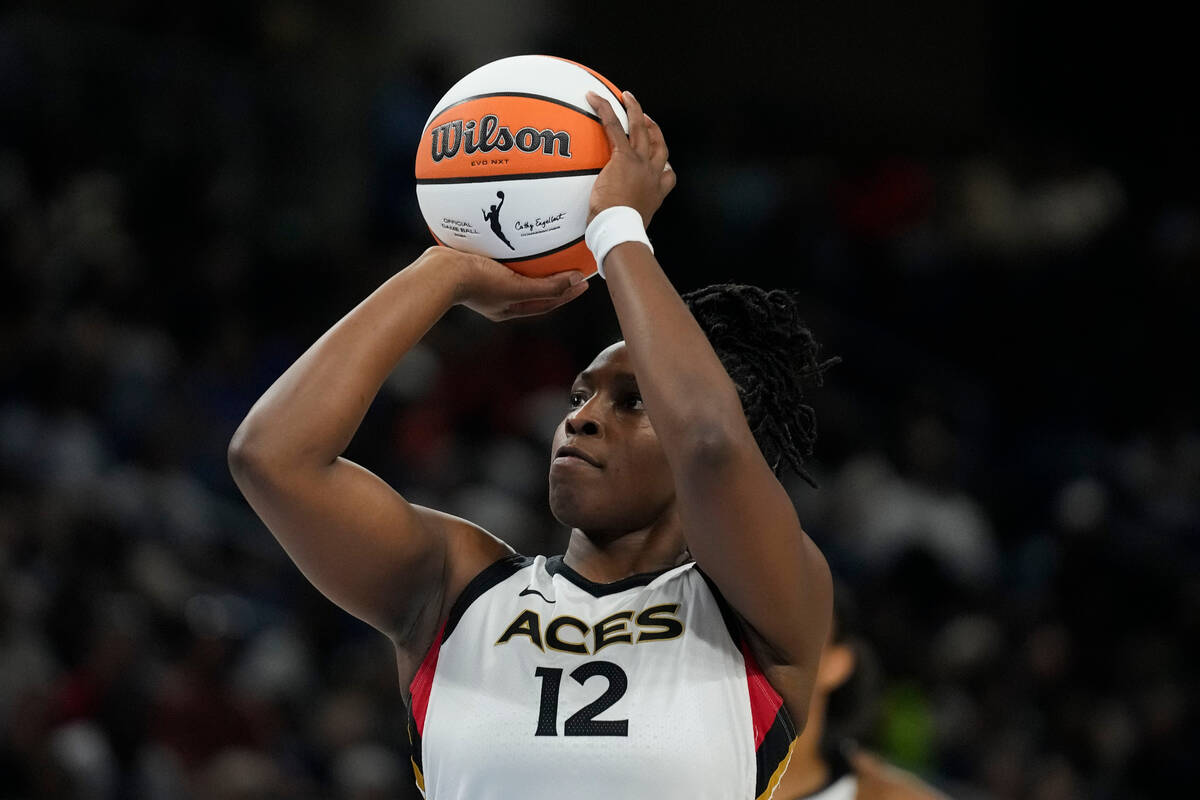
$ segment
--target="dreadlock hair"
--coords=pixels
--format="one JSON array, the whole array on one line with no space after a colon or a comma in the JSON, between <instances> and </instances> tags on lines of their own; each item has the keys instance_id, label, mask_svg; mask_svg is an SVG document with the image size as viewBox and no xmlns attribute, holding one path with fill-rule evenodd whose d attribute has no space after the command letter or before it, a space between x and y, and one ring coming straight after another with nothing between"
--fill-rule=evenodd
<instances>
[{"instance_id":1,"label":"dreadlock hair","mask_svg":"<svg viewBox=\"0 0 1200 800\"><path fill-rule=\"evenodd\" d=\"M746 419L762 453L776 475L789 467L815 488L817 484L804 468L804 459L811 455L817 433L816 418L813 408L802 402L806 387L821 386L824 372L842 359L835 357L821 360L819 344L799 317L797 298L786 290L767 290L754 286L728 283L709 286L681 295L737 388Z\"/></svg>"}]
</instances>

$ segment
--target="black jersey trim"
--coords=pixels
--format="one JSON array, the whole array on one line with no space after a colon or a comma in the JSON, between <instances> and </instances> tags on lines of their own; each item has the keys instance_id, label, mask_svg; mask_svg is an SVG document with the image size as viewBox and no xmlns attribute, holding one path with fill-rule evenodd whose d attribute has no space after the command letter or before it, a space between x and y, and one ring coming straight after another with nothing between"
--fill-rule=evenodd
<instances>
[{"instance_id":1,"label":"black jersey trim","mask_svg":"<svg viewBox=\"0 0 1200 800\"><path fill-rule=\"evenodd\" d=\"M425 790L423 773L424 769L423 763L422 738L418 732L411 702L408 702L408 708L407 729L409 746L410 760L416 782L423 794Z\"/></svg>"},{"instance_id":2,"label":"black jersey trim","mask_svg":"<svg viewBox=\"0 0 1200 800\"><path fill-rule=\"evenodd\" d=\"M517 554L504 557L487 566L470 581L456 599L449 613L442 635L442 643L448 638L469 606L483 594L516 572L532 563L533 558Z\"/></svg>"},{"instance_id":3,"label":"black jersey trim","mask_svg":"<svg viewBox=\"0 0 1200 800\"><path fill-rule=\"evenodd\" d=\"M564 563L564 556L560 555L548 558L546 562L546 570L552 575L560 575L573 584L595 597L603 597L633 588L647 585L656 578L683 565L678 565L651 572L637 574L609 583L597 583L586 578Z\"/></svg>"},{"instance_id":4,"label":"black jersey trim","mask_svg":"<svg viewBox=\"0 0 1200 800\"><path fill-rule=\"evenodd\" d=\"M762 797L770 786L772 780L782 763L787 759L793 743L797 736L785 706L781 706L763 740L756 751L756 776L755 797Z\"/></svg>"}]
</instances>

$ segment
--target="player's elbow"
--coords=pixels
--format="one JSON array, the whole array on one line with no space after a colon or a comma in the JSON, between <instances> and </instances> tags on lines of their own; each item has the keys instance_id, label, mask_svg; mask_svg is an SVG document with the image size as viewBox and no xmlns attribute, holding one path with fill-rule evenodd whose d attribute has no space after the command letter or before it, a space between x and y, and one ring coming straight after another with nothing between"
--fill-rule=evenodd
<instances>
[{"instance_id":1,"label":"player's elbow","mask_svg":"<svg viewBox=\"0 0 1200 800\"><path fill-rule=\"evenodd\" d=\"M733 463L751 449L757 448L747 424L736 391L730 388L728 392L719 391L691 392L694 402L686 404L678 412L673 425L678 443L677 450L681 461L686 467L701 470L719 469Z\"/></svg>"},{"instance_id":2,"label":"player's elbow","mask_svg":"<svg viewBox=\"0 0 1200 800\"><path fill-rule=\"evenodd\" d=\"M235 482L240 485L245 476L251 473L255 462L250 450L245 444L239 430L230 441L227 450L227 465Z\"/></svg>"},{"instance_id":3,"label":"player's elbow","mask_svg":"<svg viewBox=\"0 0 1200 800\"><path fill-rule=\"evenodd\" d=\"M686 427L679 449L680 458L687 471L712 471L721 469L733 461L738 451L739 438L731 426L718 419L705 419L692 422Z\"/></svg>"},{"instance_id":4,"label":"player's elbow","mask_svg":"<svg viewBox=\"0 0 1200 800\"><path fill-rule=\"evenodd\" d=\"M269 454L270 450L252 436L244 422L235 432L227 448L227 464L236 483L240 485L247 480L269 473L273 460Z\"/></svg>"}]
</instances>

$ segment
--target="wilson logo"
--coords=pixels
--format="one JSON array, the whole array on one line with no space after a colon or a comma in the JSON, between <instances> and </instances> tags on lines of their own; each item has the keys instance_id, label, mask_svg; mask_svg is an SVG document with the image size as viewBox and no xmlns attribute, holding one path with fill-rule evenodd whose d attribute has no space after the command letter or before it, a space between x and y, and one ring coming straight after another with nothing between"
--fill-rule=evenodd
<instances>
[{"instance_id":1,"label":"wilson logo","mask_svg":"<svg viewBox=\"0 0 1200 800\"><path fill-rule=\"evenodd\" d=\"M489 114L482 117L477 124L475 120L454 120L431 129L431 154L434 162L454 157L461 151L468 155L479 153L489 153L495 150L506 152L515 147L522 152L531 153L539 150L546 155L556 155L570 159L570 135L567 131L538 130L532 127L521 127L514 135L507 126L499 125L498 116Z\"/></svg>"}]
</instances>

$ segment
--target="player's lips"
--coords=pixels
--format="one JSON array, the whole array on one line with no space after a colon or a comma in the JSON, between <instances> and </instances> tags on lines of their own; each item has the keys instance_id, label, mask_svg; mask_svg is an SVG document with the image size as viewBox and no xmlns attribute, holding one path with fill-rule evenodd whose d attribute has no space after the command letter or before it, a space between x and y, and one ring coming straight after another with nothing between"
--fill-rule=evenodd
<instances>
[{"instance_id":1,"label":"player's lips","mask_svg":"<svg viewBox=\"0 0 1200 800\"><path fill-rule=\"evenodd\" d=\"M594 457L579 448L569 445L564 445L557 450L555 454L555 461L575 459L582 461L596 468L602 468L603 465Z\"/></svg>"}]
</instances>

